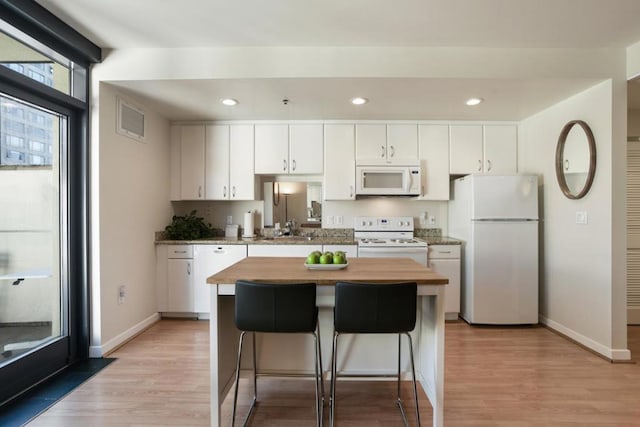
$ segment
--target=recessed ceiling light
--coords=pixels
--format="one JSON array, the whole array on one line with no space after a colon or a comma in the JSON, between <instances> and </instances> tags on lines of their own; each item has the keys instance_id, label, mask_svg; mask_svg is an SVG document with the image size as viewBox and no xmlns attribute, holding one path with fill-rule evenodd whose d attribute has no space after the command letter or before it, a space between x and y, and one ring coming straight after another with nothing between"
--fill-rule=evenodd
<instances>
[{"instance_id":1,"label":"recessed ceiling light","mask_svg":"<svg viewBox=\"0 0 640 427\"><path fill-rule=\"evenodd\" d=\"M470 98L464 103L468 106L475 106L483 102L485 100L482 98L473 97L475 98Z\"/></svg>"},{"instance_id":2,"label":"recessed ceiling light","mask_svg":"<svg viewBox=\"0 0 640 427\"><path fill-rule=\"evenodd\" d=\"M230 98L226 98L221 100L222 104L226 106L234 106L238 104L238 101L234 99Z\"/></svg>"},{"instance_id":3,"label":"recessed ceiling light","mask_svg":"<svg viewBox=\"0 0 640 427\"><path fill-rule=\"evenodd\" d=\"M351 99L351 103L355 105L362 105L368 103L368 99L367 98L359 97L355 97Z\"/></svg>"}]
</instances>

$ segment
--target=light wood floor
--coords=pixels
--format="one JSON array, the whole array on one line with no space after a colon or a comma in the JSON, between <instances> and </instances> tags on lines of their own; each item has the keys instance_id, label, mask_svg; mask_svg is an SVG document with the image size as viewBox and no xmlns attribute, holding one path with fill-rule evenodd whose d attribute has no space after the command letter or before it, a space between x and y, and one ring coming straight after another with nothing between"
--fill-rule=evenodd
<instances>
[{"instance_id":1,"label":"light wood floor","mask_svg":"<svg viewBox=\"0 0 640 427\"><path fill-rule=\"evenodd\" d=\"M640 364L611 364L542 327L471 327L461 322L446 324L445 426L640 426ZM208 393L208 323L203 321L163 320L114 353L117 360L33 421L29 426L184 426L209 424ZM260 403L251 426L314 426L313 385L311 381L264 378L259 380ZM394 385L390 382L353 382L339 382L337 418L340 426L401 426L399 413L393 405ZM640 326L629 327L629 345L633 355L640 355ZM420 399L422 425L431 425L431 409L423 394ZM229 426L230 402L228 397L223 407L224 424ZM250 391L247 384L243 383L240 390ZM248 402L248 395L242 394L241 399ZM404 396L410 396L408 386ZM238 410L243 415L245 405Z\"/></svg>"}]
</instances>

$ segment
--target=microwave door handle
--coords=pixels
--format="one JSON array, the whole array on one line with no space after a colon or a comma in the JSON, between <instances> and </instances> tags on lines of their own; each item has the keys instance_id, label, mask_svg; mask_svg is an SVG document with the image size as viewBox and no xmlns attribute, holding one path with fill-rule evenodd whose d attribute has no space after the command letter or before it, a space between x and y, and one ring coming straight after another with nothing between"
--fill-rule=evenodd
<instances>
[{"instance_id":1,"label":"microwave door handle","mask_svg":"<svg viewBox=\"0 0 640 427\"><path fill-rule=\"evenodd\" d=\"M407 169L404 173L404 192L406 193L409 191L411 184L412 177L410 171L408 170Z\"/></svg>"}]
</instances>

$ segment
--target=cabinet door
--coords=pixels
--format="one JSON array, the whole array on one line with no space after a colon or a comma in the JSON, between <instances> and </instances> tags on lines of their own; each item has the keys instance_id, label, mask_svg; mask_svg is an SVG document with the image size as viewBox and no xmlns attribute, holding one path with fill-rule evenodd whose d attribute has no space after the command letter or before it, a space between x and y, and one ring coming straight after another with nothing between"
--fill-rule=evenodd
<instances>
[{"instance_id":1,"label":"cabinet door","mask_svg":"<svg viewBox=\"0 0 640 427\"><path fill-rule=\"evenodd\" d=\"M247 256L247 245L195 245L194 250L194 312L199 313L210 313L210 295L211 285L206 283L207 278L239 261Z\"/></svg>"},{"instance_id":2,"label":"cabinet door","mask_svg":"<svg viewBox=\"0 0 640 427\"><path fill-rule=\"evenodd\" d=\"M418 163L418 126L410 124L393 124L387 126L387 147L386 151L387 155L387 162L391 164L404 165L414 165Z\"/></svg>"},{"instance_id":3,"label":"cabinet door","mask_svg":"<svg viewBox=\"0 0 640 427\"><path fill-rule=\"evenodd\" d=\"M206 157L205 164L206 175L205 192L205 198L209 200L229 200L229 125L207 125L205 131L206 142L205 147L205 153Z\"/></svg>"},{"instance_id":4,"label":"cabinet door","mask_svg":"<svg viewBox=\"0 0 640 427\"><path fill-rule=\"evenodd\" d=\"M355 129L356 163L363 165L387 164L387 142L386 125L382 124L357 124Z\"/></svg>"},{"instance_id":5,"label":"cabinet door","mask_svg":"<svg viewBox=\"0 0 640 427\"><path fill-rule=\"evenodd\" d=\"M297 124L295 125L289 125L289 173L294 174L323 174L323 126L320 124Z\"/></svg>"},{"instance_id":6,"label":"cabinet door","mask_svg":"<svg viewBox=\"0 0 640 427\"><path fill-rule=\"evenodd\" d=\"M445 276L449 279L449 284L445 286L445 315L447 320L453 320L457 319L460 308L460 259L429 259L429 268Z\"/></svg>"},{"instance_id":7,"label":"cabinet door","mask_svg":"<svg viewBox=\"0 0 640 427\"><path fill-rule=\"evenodd\" d=\"M450 189L449 180L449 127L446 125L419 125L419 155L421 170L422 181L421 190L421 199L428 200L449 200L449 193Z\"/></svg>"},{"instance_id":8,"label":"cabinet door","mask_svg":"<svg viewBox=\"0 0 640 427\"><path fill-rule=\"evenodd\" d=\"M483 130L481 125L452 125L450 128L450 174L462 174L481 173L483 170Z\"/></svg>"},{"instance_id":9,"label":"cabinet door","mask_svg":"<svg viewBox=\"0 0 640 427\"><path fill-rule=\"evenodd\" d=\"M193 302L194 296L192 263L192 259L168 259L167 264L168 305L169 312L193 312Z\"/></svg>"},{"instance_id":10,"label":"cabinet door","mask_svg":"<svg viewBox=\"0 0 640 427\"><path fill-rule=\"evenodd\" d=\"M355 200L355 150L354 125L350 124L331 124L324 127L324 176L323 188L325 200Z\"/></svg>"},{"instance_id":11,"label":"cabinet door","mask_svg":"<svg viewBox=\"0 0 640 427\"><path fill-rule=\"evenodd\" d=\"M169 312L168 299L168 280L167 276L168 268L167 262L168 260L168 245L161 244L156 246L156 276L155 280L157 301L157 308L158 312Z\"/></svg>"},{"instance_id":12,"label":"cabinet door","mask_svg":"<svg viewBox=\"0 0 640 427\"><path fill-rule=\"evenodd\" d=\"M255 174L281 174L288 173L289 168L288 163L288 125L284 124L269 125L265 124L257 124L255 127Z\"/></svg>"},{"instance_id":13,"label":"cabinet door","mask_svg":"<svg viewBox=\"0 0 640 427\"><path fill-rule=\"evenodd\" d=\"M500 175L505 174L513 174L517 173L517 129L515 125L486 125L484 128L484 173Z\"/></svg>"},{"instance_id":14,"label":"cabinet door","mask_svg":"<svg viewBox=\"0 0 640 427\"><path fill-rule=\"evenodd\" d=\"M205 125L186 125L181 127L180 132L180 142L181 196L181 200L195 200L204 199L205 157Z\"/></svg>"},{"instance_id":15,"label":"cabinet door","mask_svg":"<svg viewBox=\"0 0 640 427\"><path fill-rule=\"evenodd\" d=\"M170 201L177 201L181 200L181 126L177 125L172 125L171 130L170 157L170 173L171 177L170 192Z\"/></svg>"},{"instance_id":16,"label":"cabinet door","mask_svg":"<svg viewBox=\"0 0 640 427\"><path fill-rule=\"evenodd\" d=\"M230 125L230 172L229 170L230 195L231 200L255 200L255 194L254 155L254 129L253 125Z\"/></svg>"}]
</instances>

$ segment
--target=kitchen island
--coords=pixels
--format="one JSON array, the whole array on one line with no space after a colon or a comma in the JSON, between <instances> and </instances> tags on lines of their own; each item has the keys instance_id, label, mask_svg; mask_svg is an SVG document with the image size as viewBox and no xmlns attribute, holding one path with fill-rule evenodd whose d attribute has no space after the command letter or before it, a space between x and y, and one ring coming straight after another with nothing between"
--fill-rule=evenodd
<instances>
[{"instance_id":1,"label":"kitchen island","mask_svg":"<svg viewBox=\"0 0 640 427\"><path fill-rule=\"evenodd\" d=\"M338 281L356 281L373 283L414 282L418 283L418 304L419 336L415 344L418 378L433 407L433 426L443 426L444 374L444 287L448 282L447 278L438 274L410 259L400 258L350 258L348 267L340 270L310 270L305 267L303 258L284 258L248 257L208 278L207 283L211 284L210 359L211 426L220 426L220 407L226 395L233 385L238 332L233 323L235 283L239 279L287 283L311 281L318 283L318 305L332 304L333 286Z\"/></svg>"}]
</instances>

